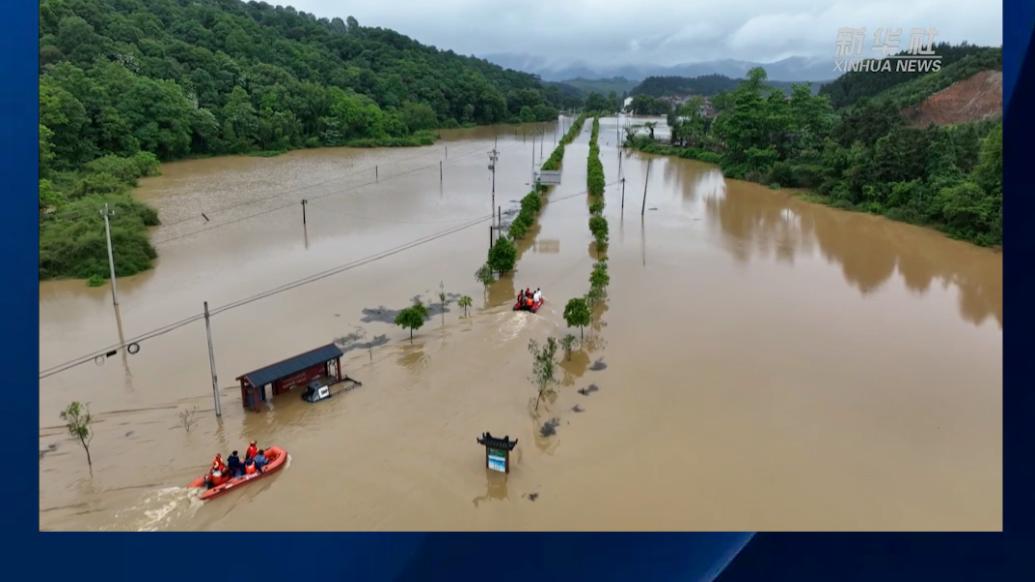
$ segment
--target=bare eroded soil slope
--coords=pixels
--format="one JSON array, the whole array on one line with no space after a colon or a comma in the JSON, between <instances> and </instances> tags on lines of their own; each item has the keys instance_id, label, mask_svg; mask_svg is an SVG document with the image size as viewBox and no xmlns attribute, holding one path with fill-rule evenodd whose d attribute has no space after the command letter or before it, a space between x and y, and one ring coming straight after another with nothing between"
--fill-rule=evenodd
<instances>
[{"instance_id":1,"label":"bare eroded soil slope","mask_svg":"<svg viewBox=\"0 0 1035 582\"><path fill-rule=\"evenodd\" d=\"M917 106L911 107L903 111L903 115L912 126L925 127L930 124L945 125L979 121L1001 117L1002 113L1003 75L1001 70L984 70L951 85L931 95Z\"/></svg>"}]
</instances>

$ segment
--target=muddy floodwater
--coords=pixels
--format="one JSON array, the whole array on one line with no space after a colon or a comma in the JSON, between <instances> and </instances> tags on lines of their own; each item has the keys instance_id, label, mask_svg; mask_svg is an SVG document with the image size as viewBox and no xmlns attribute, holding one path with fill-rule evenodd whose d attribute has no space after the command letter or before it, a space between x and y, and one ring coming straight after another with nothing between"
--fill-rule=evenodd
<instances>
[{"instance_id":1,"label":"muddy floodwater","mask_svg":"<svg viewBox=\"0 0 1035 582\"><path fill-rule=\"evenodd\" d=\"M528 189L533 164L549 154L566 123L451 130L433 147L392 149L323 149L292 152L275 158L229 157L162 164L162 176L143 180L136 196L156 207L163 222L151 235L161 257L152 271L118 281L119 310L113 309L109 287L90 288L82 281L43 282L40 293L40 367L41 371L200 314L205 300L214 310L257 295L211 318L223 417L215 418L204 324L197 320L139 342L140 350L77 366L40 380L40 528L59 530L999 530L1002 523L1002 255L925 229L803 202L790 192L725 178L714 165L618 151L616 119L601 119L600 146L605 171L611 286L582 344L560 368L556 392L536 410L527 342L568 333L561 314L567 299L586 293L593 256L585 192L589 123L565 153L562 184L551 191L538 225L523 243L516 273L486 288L473 277L489 246L492 180L487 156L497 138L496 199L507 213ZM345 371L363 384L313 405L290 393L274 397L267 412L243 411L236 376L343 337ZM288 450L286 469L213 501L200 502L183 486L205 470L214 453L244 448L250 438ZM87 401L96 417L92 477L79 445L67 437L57 415L72 400ZM487 472L476 437L486 431L519 439L509 476ZM432 306L431 317L412 339L390 319L417 295ZM547 303L536 316L510 310L518 287L542 287ZM475 299L469 318L455 303L459 294ZM319 272L327 276L288 290L288 284ZM186 431L180 413L196 408L193 424Z\"/></svg>"}]
</instances>

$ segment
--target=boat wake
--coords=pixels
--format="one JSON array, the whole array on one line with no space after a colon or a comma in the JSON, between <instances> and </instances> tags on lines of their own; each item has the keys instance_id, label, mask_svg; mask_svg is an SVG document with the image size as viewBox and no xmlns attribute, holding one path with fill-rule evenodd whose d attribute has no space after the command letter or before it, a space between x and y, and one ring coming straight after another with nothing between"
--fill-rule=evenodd
<instances>
[{"instance_id":1,"label":"boat wake","mask_svg":"<svg viewBox=\"0 0 1035 582\"><path fill-rule=\"evenodd\" d=\"M184 521L192 517L203 504L194 490L183 487L166 487L151 492L139 503L125 508L115 513L115 522L119 524L118 529L122 530L149 531L157 531L169 528L172 524Z\"/></svg>"}]
</instances>

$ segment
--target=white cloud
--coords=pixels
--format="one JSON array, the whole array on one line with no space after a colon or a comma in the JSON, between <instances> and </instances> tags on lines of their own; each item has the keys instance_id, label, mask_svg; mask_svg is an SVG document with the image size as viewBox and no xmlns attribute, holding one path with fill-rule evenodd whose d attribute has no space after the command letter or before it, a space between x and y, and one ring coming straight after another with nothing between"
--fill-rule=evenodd
<instances>
[{"instance_id":1,"label":"white cloud","mask_svg":"<svg viewBox=\"0 0 1035 582\"><path fill-rule=\"evenodd\" d=\"M525 54L555 63L579 61L591 64L670 64L728 58L767 62L787 56L831 57L838 28L865 27L870 35L877 27L902 27L905 37L912 27L938 28L938 41L1001 45L1002 5L972 0L827 1L813 0L703 0L592 1L586 0L523 0L506 2L479 0L394 1L376 0L283 0L297 8L324 17L353 15L364 25L392 28L428 44L466 54Z\"/></svg>"}]
</instances>

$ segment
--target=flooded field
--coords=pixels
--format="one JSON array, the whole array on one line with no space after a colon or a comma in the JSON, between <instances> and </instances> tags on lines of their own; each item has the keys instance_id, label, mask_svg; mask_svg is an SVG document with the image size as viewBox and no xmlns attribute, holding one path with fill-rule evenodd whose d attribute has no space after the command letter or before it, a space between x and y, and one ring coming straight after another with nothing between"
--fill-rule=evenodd
<instances>
[{"instance_id":1,"label":"flooded field","mask_svg":"<svg viewBox=\"0 0 1035 582\"><path fill-rule=\"evenodd\" d=\"M410 149L326 149L292 152L275 158L233 157L163 164L163 176L143 180L137 195L157 208L164 224L152 233L161 258L153 271L119 281L120 310L113 309L109 287L89 288L81 281L43 282L40 300L40 370L199 314L205 300L216 309L319 272L328 277L220 312L211 320L224 417L214 418L205 329L199 320L140 342L141 352L80 365L40 381L40 528L64 530L817 530L999 530L1002 523L1002 255L924 229L802 202L788 192L725 178L714 165L618 151L616 119L601 119L600 141L611 235L609 300L562 372L557 394L535 413L528 340L568 334L561 312L568 298L586 293L593 256L584 191L589 124L566 152L562 177L524 245L515 274L484 289L473 277L488 248L492 184L487 155L498 137L496 199L507 211L528 191L534 156L551 152L564 127L553 124L451 130L434 146ZM344 370L364 384L324 402L309 405L292 393L276 397L267 413L244 412L234 377L352 333ZM249 438L289 450L287 469L210 503L194 500L183 485L204 471L215 451L243 450ZM97 418L92 478L80 448L65 435L57 414L71 400L88 401ZM488 474L476 437L485 431L518 438L511 475ZM419 294L434 310L412 343L390 318ZM547 303L537 315L510 311L518 287L542 287ZM186 432L178 414L196 405L198 421ZM472 316L465 318L454 297L473 296ZM437 306L440 286L449 296L444 315Z\"/></svg>"}]
</instances>

